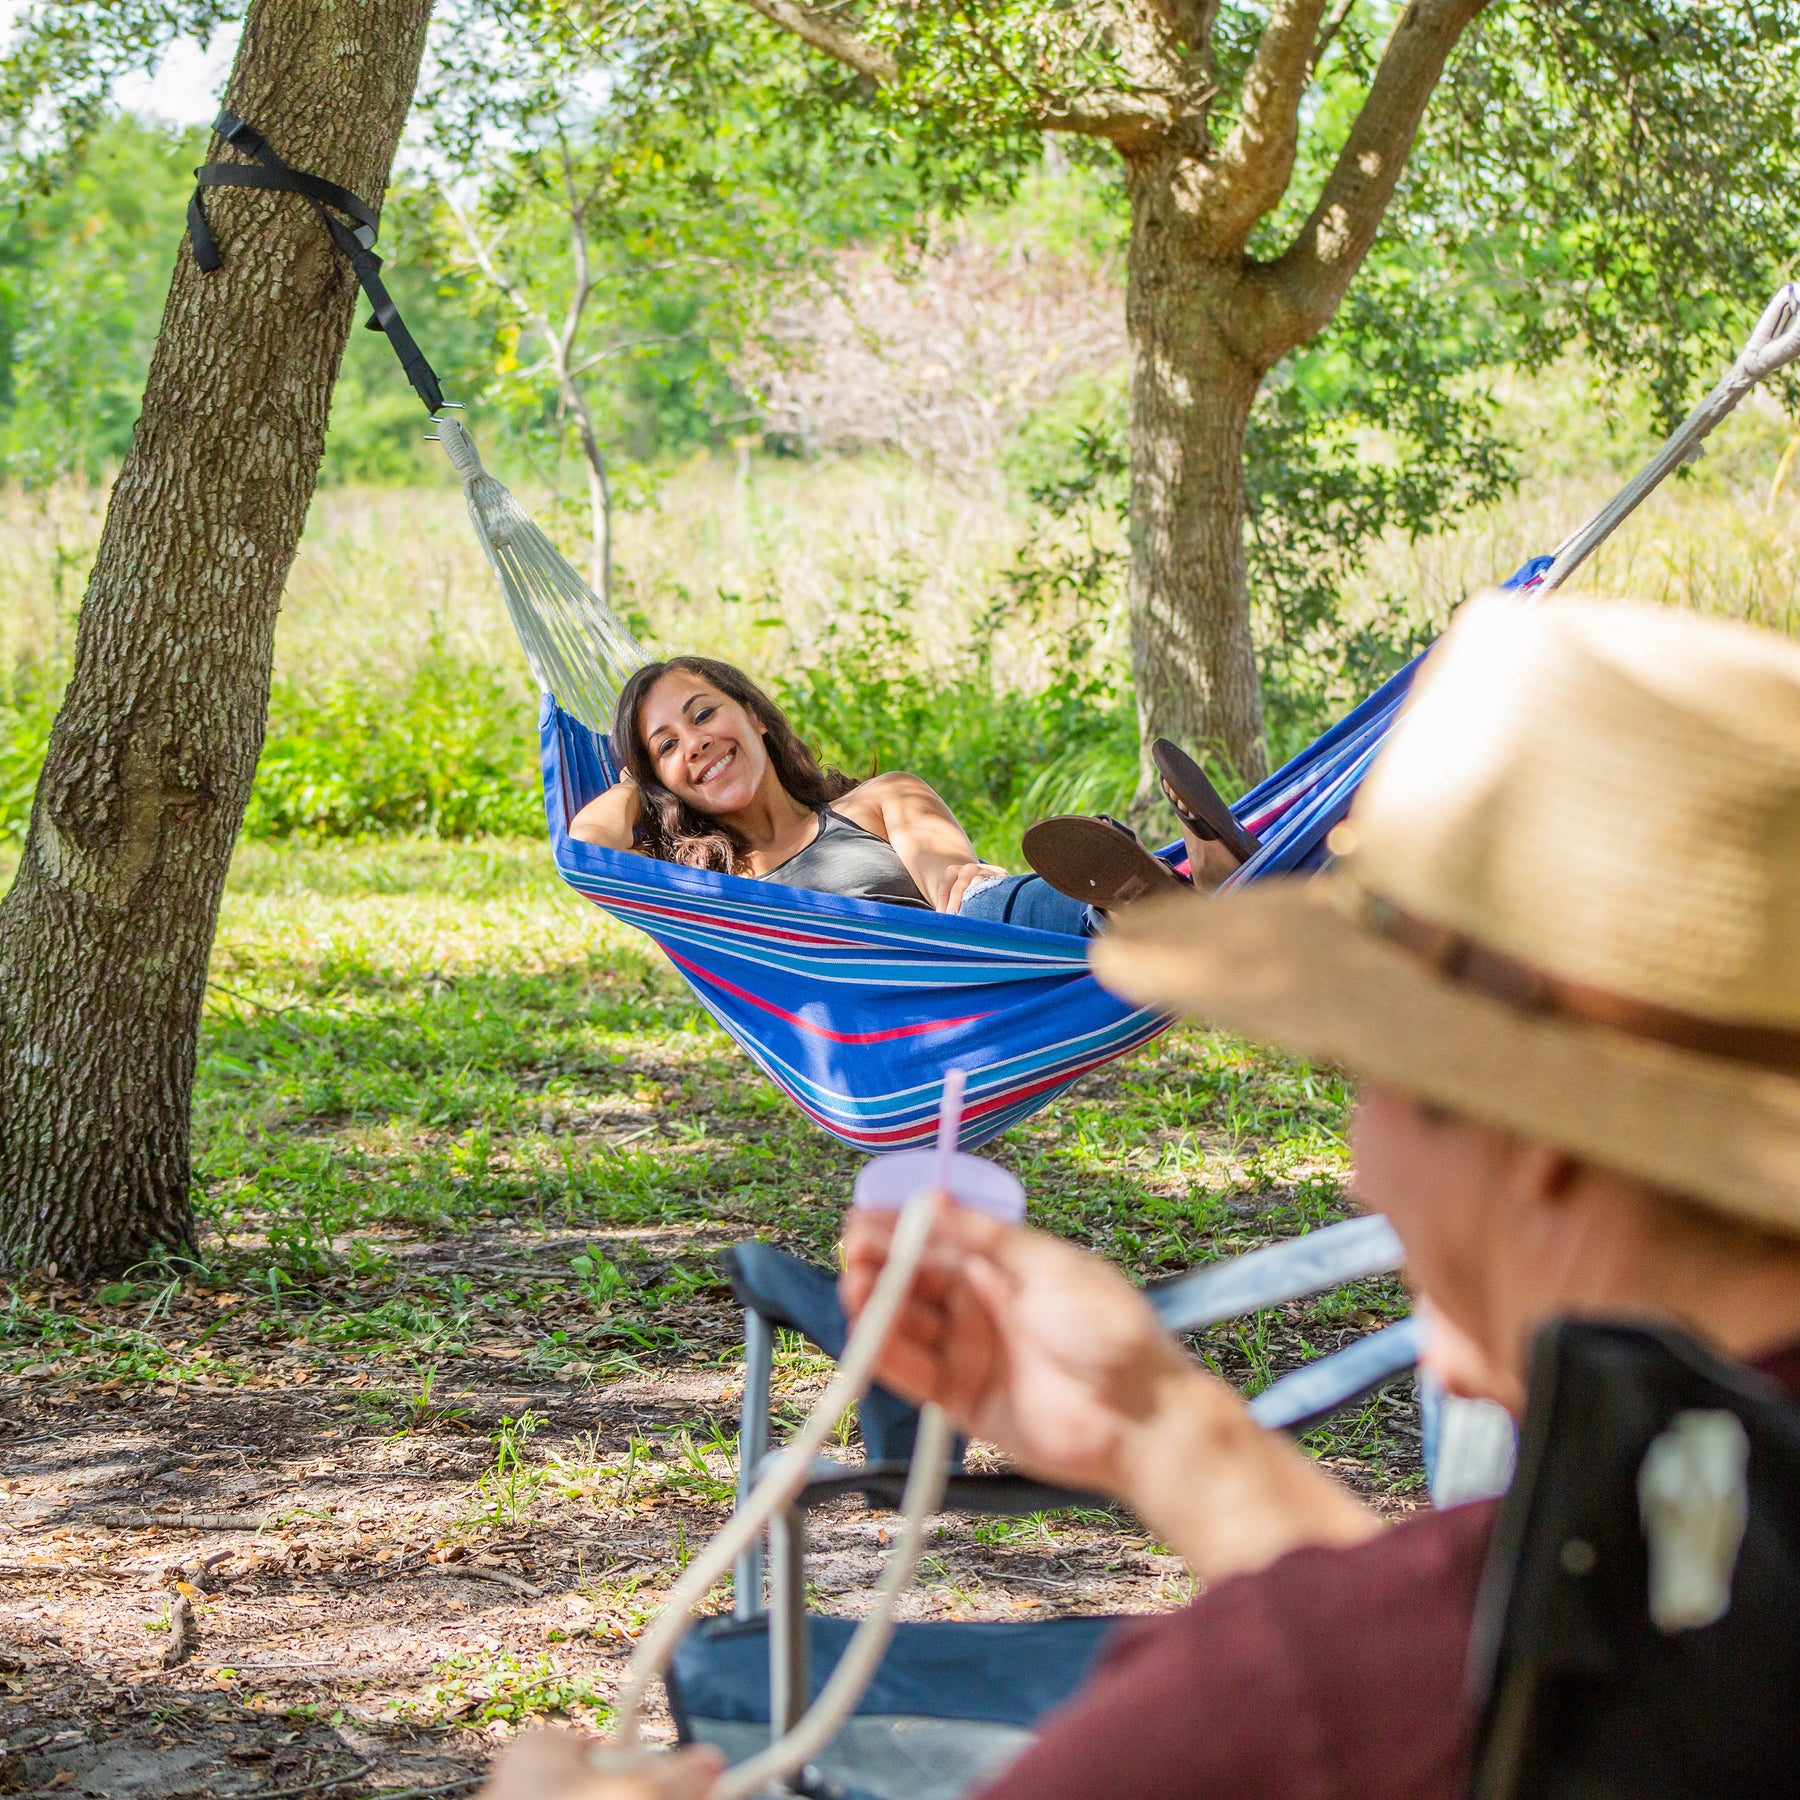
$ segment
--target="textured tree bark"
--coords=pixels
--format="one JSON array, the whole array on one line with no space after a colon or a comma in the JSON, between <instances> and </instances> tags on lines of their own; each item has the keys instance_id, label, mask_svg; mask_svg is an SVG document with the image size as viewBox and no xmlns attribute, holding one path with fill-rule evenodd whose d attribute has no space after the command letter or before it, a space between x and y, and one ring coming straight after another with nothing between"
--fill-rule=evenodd
<instances>
[{"instance_id":1,"label":"textured tree bark","mask_svg":"<svg viewBox=\"0 0 1800 1800\"><path fill-rule=\"evenodd\" d=\"M205 202L225 266L208 277L182 244L134 440L117 482L79 623L74 674L53 731L18 878L0 906L0 1251L77 1273L115 1267L191 1237L189 1114L201 1003L220 894L263 740L277 608L315 483L333 386L353 314L354 280L309 205L296 195L215 188ZM292 164L343 184L379 205L416 81L431 0L254 0L227 99Z\"/></svg>"},{"instance_id":2,"label":"textured tree bark","mask_svg":"<svg viewBox=\"0 0 1800 1800\"><path fill-rule=\"evenodd\" d=\"M1249 412L1267 362L1247 328L1252 301L1240 259L1209 255L1206 217L1192 203L1193 160L1178 152L1127 160L1132 226L1128 257L1127 319L1131 358L1130 417L1130 561L1128 597L1134 687L1142 745L1162 736L1210 753L1246 780L1264 773L1261 688L1246 596L1244 451Z\"/></svg>"}]
</instances>

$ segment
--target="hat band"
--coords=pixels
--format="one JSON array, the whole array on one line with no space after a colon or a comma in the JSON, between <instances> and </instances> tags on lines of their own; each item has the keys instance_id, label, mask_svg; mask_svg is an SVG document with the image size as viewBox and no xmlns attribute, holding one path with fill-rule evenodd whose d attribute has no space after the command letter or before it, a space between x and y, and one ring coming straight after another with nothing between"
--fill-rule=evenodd
<instances>
[{"instance_id":1,"label":"hat band","mask_svg":"<svg viewBox=\"0 0 1800 1800\"><path fill-rule=\"evenodd\" d=\"M1368 928L1430 966L1437 974L1529 1014L1559 1017L1613 1029L1634 1037L1800 1077L1800 1029L1723 1021L1639 1000L1553 974L1454 929L1418 917L1378 894L1364 893L1360 917Z\"/></svg>"}]
</instances>

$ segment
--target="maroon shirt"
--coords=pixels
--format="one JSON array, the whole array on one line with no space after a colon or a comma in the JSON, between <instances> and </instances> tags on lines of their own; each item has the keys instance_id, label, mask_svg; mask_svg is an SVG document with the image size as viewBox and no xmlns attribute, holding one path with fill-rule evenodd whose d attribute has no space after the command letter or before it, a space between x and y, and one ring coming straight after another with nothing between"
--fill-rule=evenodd
<instances>
[{"instance_id":1,"label":"maroon shirt","mask_svg":"<svg viewBox=\"0 0 1800 1800\"><path fill-rule=\"evenodd\" d=\"M980 1795L982 1800L1273 1800L1458 1800L1466 1792L1473 1720L1465 1696L1465 1655L1496 1505L1490 1502L1418 1514L1355 1548L1295 1550L1262 1571L1224 1581L1180 1612L1133 1621L1119 1630L1100 1668L1075 1701L1049 1721L1040 1739ZM1800 1396L1800 1348L1757 1365L1791 1393Z\"/></svg>"}]
</instances>

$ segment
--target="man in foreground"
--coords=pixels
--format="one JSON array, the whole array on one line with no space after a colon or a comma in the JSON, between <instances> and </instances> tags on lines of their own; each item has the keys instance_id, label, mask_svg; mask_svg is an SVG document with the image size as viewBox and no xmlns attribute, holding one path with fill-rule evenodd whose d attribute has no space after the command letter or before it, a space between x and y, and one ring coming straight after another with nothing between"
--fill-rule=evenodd
<instances>
[{"instance_id":1,"label":"man in foreground","mask_svg":"<svg viewBox=\"0 0 1800 1800\"><path fill-rule=\"evenodd\" d=\"M1430 1307L1444 1372L1518 1411L1531 1338L1549 1318L1572 1315L1662 1318L1800 1391L1800 647L1738 627L1627 605L1485 599L1468 606L1424 668L1412 702L1338 838L1334 874L1127 912L1092 952L1102 979L1134 1001L1179 1009L1353 1071L1363 1089L1352 1137L1359 1200L1387 1214L1406 1246L1408 1281ZM1130 1796L1455 1796L1466 1787L1470 1743L1463 1665L1493 1508L1423 1513L1387 1530L1295 1448L1254 1428L1234 1393L1197 1369L1110 1267L1052 1239L947 1208L880 1372L888 1386L944 1405L963 1429L999 1444L1035 1475L1114 1493L1186 1557L1210 1587L1190 1608L1126 1627L1088 1688L988 1792L989 1800ZM845 1235L845 1302L859 1307L882 1264L892 1217L859 1214ZM583 1786L597 1800L678 1793L655 1776L634 1786Z\"/></svg>"}]
</instances>

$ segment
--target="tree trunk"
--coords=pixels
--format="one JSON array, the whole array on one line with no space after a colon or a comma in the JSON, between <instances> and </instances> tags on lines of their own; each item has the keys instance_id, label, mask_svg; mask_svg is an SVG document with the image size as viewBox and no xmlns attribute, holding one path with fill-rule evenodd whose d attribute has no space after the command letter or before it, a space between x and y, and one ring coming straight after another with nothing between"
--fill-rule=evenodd
<instances>
[{"instance_id":1,"label":"tree trunk","mask_svg":"<svg viewBox=\"0 0 1800 1800\"><path fill-rule=\"evenodd\" d=\"M1142 744L1164 735L1194 752L1206 752L1246 781L1265 773L1261 694L1246 591L1244 452L1249 413L1263 370L1233 337L1231 321L1245 309L1241 260L1225 265L1209 257L1196 207L1183 189L1184 154L1168 149L1126 161L1131 209L1127 312L1131 357L1130 430L1131 482L1129 608L1133 675Z\"/></svg>"},{"instance_id":2,"label":"tree trunk","mask_svg":"<svg viewBox=\"0 0 1800 1800\"><path fill-rule=\"evenodd\" d=\"M53 731L18 878L0 906L0 1251L79 1273L125 1265L155 1246L191 1240L189 1113L201 1004L218 903L265 730L276 611L317 476L331 394L353 313L354 280L310 206L297 195L214 188L205 202L225 266L205 276L181 246L139 424L116 485L79 623L74 674ZM379 205L417 77L431 0L254 0L227 99L294 166L343 184Z\"/></svg>"}]
</instances>

